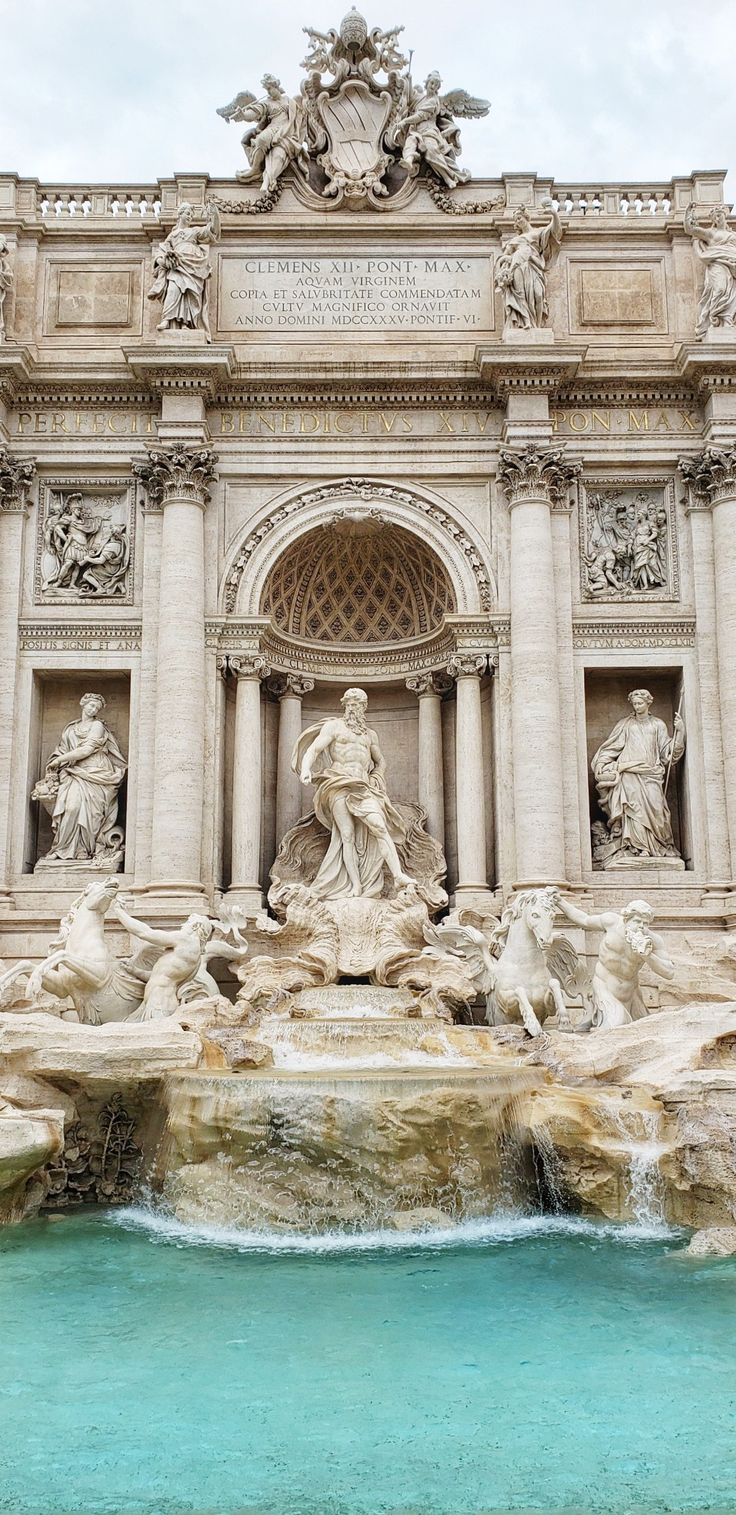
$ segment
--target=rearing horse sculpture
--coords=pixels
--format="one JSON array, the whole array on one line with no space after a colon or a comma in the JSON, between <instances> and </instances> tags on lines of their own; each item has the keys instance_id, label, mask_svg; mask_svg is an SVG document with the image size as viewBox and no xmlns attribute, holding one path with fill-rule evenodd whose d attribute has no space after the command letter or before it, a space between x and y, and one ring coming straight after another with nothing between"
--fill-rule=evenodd
<instances>
[{"instance_id":1,"label":"rearing horse sculpture","mask_svg":"<svg viewBox=\"0 0 736 1515\"><path fill-rule=\"evenodd\" d=\"M553 940L553 926L558 891L549 887L520 892L512 898L504 911L495 935L496 944L504 943L494 965L493 984L487 1002L487 1019L490 1025L520 1021L531 1037L540 1036L545 1018L556 1012L561 1026L569 1026L570 1019L559 979L552 970L556 969L565 975L568 968L567 953L575 957L568 943Z\"/></svg>"}]
</instances>

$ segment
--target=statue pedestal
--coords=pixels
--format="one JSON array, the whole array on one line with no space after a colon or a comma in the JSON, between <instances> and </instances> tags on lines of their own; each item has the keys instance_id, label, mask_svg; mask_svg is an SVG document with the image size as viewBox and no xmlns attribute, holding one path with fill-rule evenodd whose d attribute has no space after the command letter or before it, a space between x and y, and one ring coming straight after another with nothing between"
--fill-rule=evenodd
<instances>
[{"instance_id":1,"label":"statue pedestal","mask_svg":"<svg viewBox=\"0 0 736 1515\"><path fill-rule=\"evenodd\" d=\"M555 335L553 330L548 327L521 328L505 326L502 333L502 341L508 345L537 347L542 346L553 346L555 342Z\"/></svg>"}]
</instances>

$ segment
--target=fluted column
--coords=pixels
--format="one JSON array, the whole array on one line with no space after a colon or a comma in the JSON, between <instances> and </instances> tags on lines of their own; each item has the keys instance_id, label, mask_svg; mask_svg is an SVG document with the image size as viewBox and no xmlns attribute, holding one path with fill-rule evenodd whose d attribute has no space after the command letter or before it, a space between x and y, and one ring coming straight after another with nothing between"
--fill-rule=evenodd
<instances>
[{"instance_id":1,"label":"fluted column","mask_svg":"<svg viewBox=\"0 0 736 1515\"><path fill-rule=\"evenodd\" d=\"M262 772L261 681L271 671L264 657L253 652L228 657L228 667L236 679L236 695L232 806L231 879L229 894L237 896L245 908L259 909L261 904L260 860L263 789Z\"/></svg>"},{"instance_id":2,"label":"fluted column","mask_svg":"<svg viewBox=\"0 0 736 1515\"><path fill-rule=\"evenodd\" d=\"M277 760L276 812L276 845L279 846L285 834L300 818L303 812L305 791L291 765L292 752L302 729L302 697L314 689L314 679L301 674L289 673L272 682L273 691L279 700L279 718Z\"/></svg>"},{"instance_id":3,"label":"fluted column","mask_svg":"<svg viewBox=\"0 0 736 1515\"><path fill-rule=\"evenodd\" d=\"M448 672L456 681L456 769L455 776L458 876L456 895L458 904L471 902L471 897L487 892L485 807L484 798L484 772L480 680L487 663L486 655L469 652L455 654L448 664Z\"/></svg>"},{"instance_id":4,"label":"fluted column","mask_svg":"<svg viewBox=\"0 0 736 1515\"><path fill-rule=\"evenodd\" d=\"M154 785L151 857L151 891L168 895L201 893L202 823L203 819L205 687L204 512L210 496L207 487L214 476L215 457L211 450L178 445L165 450L152 450L146 460L133 463L134 470L154 502L160 501L163 511L159 589L158 663L154 747Z\"/></svg>"},{"instance_id":5,"label":"fluted column","mask_svg":"<svg viewBox=\"0 0 736 1515\"><path fill-rule=\"evenodd\" d=\"M442 734L441 693L437 676L429 671L406 678L406 688L418 696L418 801L427 814L427 831L445 848L444 780Z\"/></svg>"},{"instance_id":6,"label":"fluted column","mask_svg":"<svg viewBox=\"0 0 736 1515\"><path fill-rule=\"evenodd\" d=\"M570 484L581 468L567 461L561 450L530 447L502 451L499 474L511 512L511 653L513 780L517 883L526 884L565 880L562 753L553 544L550 510L565 500Z\"/></svg>"},{"instance_id":7,"label":"fluted column","mask_svg":"<svg viewBox=\"0 0 736 1515\"><path fill-rule=\"evenodd\" d=\"M736 461L736 448L709 447L695 457L681 460L680 469L696 500L710 507L712 514L715 640L717 652L718 684L726 814L730 860L730 879L736 877Z\"/></svg>"},{"instance_id":8,"label":"fluted column","mask_svg":"<svg viewBox=\"0 0 736 1515\"><path fill-rule=\"evenodd\" d=\"M35 462L15 459L6 449L0 447L0 894L9 882L11 787L13 776L12 752L15 727L15 694L16 688L23 532L27 512L28 494L35 471Z\"/></svg>"}]
</instances>

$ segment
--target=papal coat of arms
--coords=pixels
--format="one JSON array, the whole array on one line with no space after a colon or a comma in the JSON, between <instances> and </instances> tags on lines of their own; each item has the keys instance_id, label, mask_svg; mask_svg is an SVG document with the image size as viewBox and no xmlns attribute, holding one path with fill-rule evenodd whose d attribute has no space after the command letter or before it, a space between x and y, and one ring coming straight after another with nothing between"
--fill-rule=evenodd
<instances>
[{"instance_id":1,"label":"papal coat of arms","mask_svg":"<svg viewBox=\"0 0 736 1515\"><path fill-rule=\"evenodd\" d=\"M398 39L403 27L370 30L357 9L349 11L337 31L322 32L305 27L311 45L302 65L308 71L297 97L289 96L273 75L263 76L264 96L260 99L246 90L218 112L225 120L251 122L242 140L249 167L237 175L244 182L260 182L262 197L272 196L285 169L293 163L314 193L333 202L381 204L396 197L424 166L449 190L471 177L459 166L460 136L455 117L476 118L488 114L489 103L458 89L441 95L441 76L431 72L422 87L413 85L409 59L399 50Z\"/></svg>"}]
</instances>

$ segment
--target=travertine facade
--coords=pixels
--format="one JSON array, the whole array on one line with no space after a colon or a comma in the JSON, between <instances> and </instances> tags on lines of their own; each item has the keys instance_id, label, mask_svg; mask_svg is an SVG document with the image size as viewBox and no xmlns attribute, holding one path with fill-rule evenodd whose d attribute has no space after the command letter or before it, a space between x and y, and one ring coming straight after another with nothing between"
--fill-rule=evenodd
<instances>
[{"instance_id":1,"label":"travertine facade","mask_svg":"<svg viewBox=\"0 0 736 1515\"><path fill-rule=\"evenodd\" d=\"M61 912L115 852L40 867L54 843L48 808L32 795L87 691L104 697L104 723L122 757L115 823L125 833L120 885L136 897L135 916L176 921L224 893L252 914L261 907L280 840L311 803L289 759L301 731L334 715L349 684L364 687L397 804L421 803L448 860L448 890L456 903L495 913L513 888L566 883L593 916L646 894L663 933L713 933L736 924L736 242L717 171L656 185L568 185L522 173L469 185L458 167L455 115L482 114L484 101L439 96L436 75L411 94L394 34L372 34L374 43L324 44L302 119L274 80L264 103L242 95L225 110L260 124L244 185L187 174L138 186L54 185L0 174L0 958L41 957ZM687 741L665 761L672 855L611 857L591 761L644 686L671 741L679 714ZM377 69L386 70L378 156L350 173L339 153L339 105L347 78L370 117ZM328 137L319 172L297 160L320 108ZM281 112L284 150L275 158L267 110Z\"/></svg>"}]
</instances>

